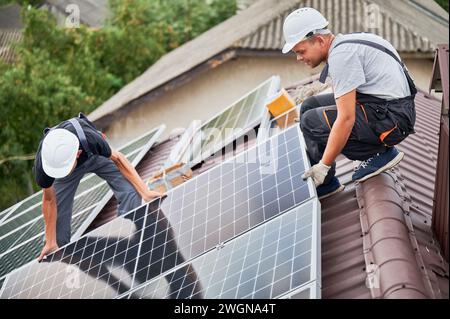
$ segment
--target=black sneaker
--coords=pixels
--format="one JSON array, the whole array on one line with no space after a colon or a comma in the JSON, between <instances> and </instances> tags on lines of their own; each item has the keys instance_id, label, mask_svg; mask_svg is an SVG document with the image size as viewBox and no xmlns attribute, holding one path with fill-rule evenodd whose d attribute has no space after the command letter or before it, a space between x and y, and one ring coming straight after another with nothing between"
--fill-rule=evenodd
<instances>
[{"instance_id":1,"label":"black sneaker","mask_svg":"<svg viewBox=\"0 0 450 319\"><path fill-rule=\"evenodd\" d=\"M317 187L316 189L319 199L324 199L342 191L345 189L345 186L340 184L339 180L335 177L333 177L333 179L327 184L323 184Z\"/></svg>"},{"instance_id":2,"label":"black sneaker","mask_svg":"<svg viewBox=\"0 0 450 319\"><path fill-rule=\"evenodd\" d=\"M362 182L370 178L380 174L385 171L393 167L399 163L404 157L404 153L399 151L394 147L388 149L385 153L378 154L364 161L362 161L352 176L352 181L357 182Z\"/></svg>"}]
</instances>

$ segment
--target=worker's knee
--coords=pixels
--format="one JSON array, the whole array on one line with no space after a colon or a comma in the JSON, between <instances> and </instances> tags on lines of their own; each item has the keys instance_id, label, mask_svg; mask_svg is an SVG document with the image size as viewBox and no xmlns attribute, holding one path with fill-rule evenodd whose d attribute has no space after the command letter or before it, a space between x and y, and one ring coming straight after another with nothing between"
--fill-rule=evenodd
<instances>
[{"instance_id":1,"label":"worker's knee","mask_svg":"<svg viewBox=\"0 0 450 319\"><path fill-rule=\"evenodd\" d=\"M302 102L300 110L301 115L313 109L321 106L319 102L315 96L312 96L307 98Z\"/></svg>"},{"instance_id":2,"label":"worker's knee","mask_svg":"<svg viewBox=\"0 0 450 319\"><path fill-rule=\"evenodd\" d=\"M315 127L317 127L317 121L316 116L317 118L316 112L313 110L309 110L305 112L304 112L300 118L300 127L302 131L302 132L307 133L314 133L312 132Z\"/></svg>"}]
</instances>

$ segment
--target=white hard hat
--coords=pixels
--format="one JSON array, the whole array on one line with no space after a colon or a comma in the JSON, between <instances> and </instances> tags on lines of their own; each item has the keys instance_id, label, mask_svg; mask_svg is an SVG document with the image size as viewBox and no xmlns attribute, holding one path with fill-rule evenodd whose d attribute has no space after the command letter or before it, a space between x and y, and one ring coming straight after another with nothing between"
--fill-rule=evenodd
<instances>
[{"instance_id":1,"label":"white hard hat","mask_svg":"<svg viewBox=\"0 0 450 319\"><path fill-rule=\"evenodd\" d=\"M67 176L71 171L74 165L76 159L79 146L79 141L75 134L65 129L56 128L52 130L45 136L42 144L41 155L43 170L49 176L55 178L61 178Z\"/></svg>"},{"instance_id":2,"label":"white hard hat","mask_svg":"<svg viewBox=\"0 0 450 319\"><path fill-rule=\"evenodd\" d=\"M329 23L323 16L320 12L312 8L306 7L295 10L289 14L285 20L283 26L283 32L284 38L286 42L282 50L283 53L287 53L297 44L303 40L308 33L325 28Z\"/></svg>"}]
</instances>

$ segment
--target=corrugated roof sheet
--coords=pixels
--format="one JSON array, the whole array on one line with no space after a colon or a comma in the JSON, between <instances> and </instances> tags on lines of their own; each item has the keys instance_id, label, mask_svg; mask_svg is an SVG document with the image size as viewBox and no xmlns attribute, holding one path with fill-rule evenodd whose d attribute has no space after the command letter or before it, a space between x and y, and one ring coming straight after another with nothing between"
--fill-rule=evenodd
<instances>
[{"instance_id":1,"label":"corrugated roof sheet","mask_svg":"<svg viewBox=\"0 0 450 319\"><path fill-rule=\"evenodd\" d=\"M400 52L433 52L437 43L432 43L428 35L420 32L419 27L413 28L406 26L399 21L396 16L392 18L392 13L385 10L381 4L379 14L375 25L380 26L375 28L368 23L367 15L373 3L368 1L329 1L311 0L309 1L299 1L295 7L303 6L307 6L315 8L325 15L330 24L330 29L335 33L370 32L378 34L387 40ZM281 50L284 43L282 28L284 20L293 8L291 8L274 19L249 36L235 43L235 47L247 49L262 50ZM418 22L415 26L421 26Z\"/></svg>"},{"instance_id":2,"label":"corrugated roof sheet","mask_svg":"<svg viewBox=\"0 0 450 319\"><path fill-rule=\"evenodd\" d=\"M19 42L22 38L22 34L20 30L18 29L0 29L0 59L7 63L13 63L15 58L15 55L13 50L11 46L15 43Z\"/></svg>"}]
</instances>

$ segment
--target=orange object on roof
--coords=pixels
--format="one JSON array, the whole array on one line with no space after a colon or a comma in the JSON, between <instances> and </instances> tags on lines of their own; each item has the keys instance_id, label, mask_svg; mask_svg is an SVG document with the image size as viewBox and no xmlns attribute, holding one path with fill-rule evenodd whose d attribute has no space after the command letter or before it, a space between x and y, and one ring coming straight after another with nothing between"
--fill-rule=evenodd
<instances>
[{"instance_id":1,"label":"orange object on roof","mask_svg":"<svg viewBox=\"0 0 450 319\"><path fill-rule=\"evenodd\" d=\"M298 118L298 114L295 101L293 99L285 89L281 89L279 93L270 100L266 105L272 115L276 120L279 127L284 128L288 126L294 122Z\"/></svg>"}]
</instances>

